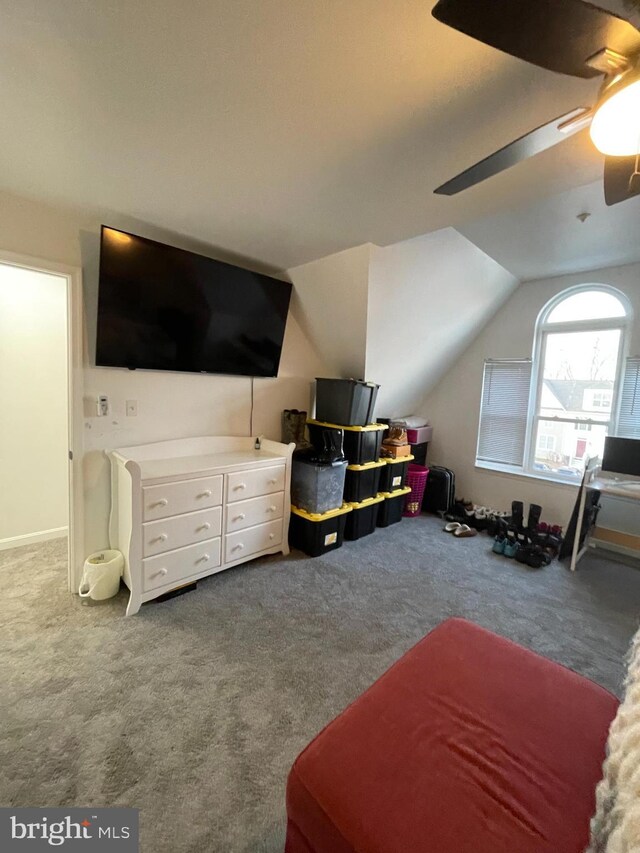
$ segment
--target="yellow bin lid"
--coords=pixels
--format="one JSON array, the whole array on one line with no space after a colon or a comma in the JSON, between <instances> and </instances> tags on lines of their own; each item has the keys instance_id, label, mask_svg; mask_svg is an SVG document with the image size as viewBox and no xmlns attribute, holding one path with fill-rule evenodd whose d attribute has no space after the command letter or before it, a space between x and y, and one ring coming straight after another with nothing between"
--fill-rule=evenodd
<instances>
[{"instance_id":1,"label":"yellow bin lid","mask_svg":"<svg viewBox=\"0 0 640 853\"><path fill-rule=\"evenodd\" d=\"M373 468L385 466L386 462L385 458L380 460L361 464L355 464L347 466L347 470L354 471L359 471L359 472L373 469Z\"/></svg>"},{"instance_id":2,"label":"yellow bin lid","mask_svg":"<svg viewBox=\"0 0 640 853\"><path fill-rule=\"evenodd\" d=\"M300 508L291 505L291 512L309 521L316 522L321 522L352 511L352 504L343 503L342 506L335 509L329 510L324 513L310 513Z\"/></svg>"},{"instance_id":3,"label":"yellow bin lid","mask_svg":"<svg viewBox=\"0 0 640 853\"><path fill-rule=\"evenodd\" d=\"M353 510L357 510L366 508L370 506L381 502L384 500L384 496L380 493L374 497L368 498L360 502L352 502L348 504Z\"/></svg>"},{"instance_id":4,"label":"yellow bin lid","mask_svg":"<svg viewBox=\"0 0 640 853\"><path fill-rule=\"evenodd\" d=\"M354 426L342 425L319 421L314 419L307 419L306 423L313 425L335 429L358 432L376 431L388 430L388 425L375 423L363 426Z\"/></svg>"},{"instance_id":5,"label":"yellow bin lid","mask_svg":"<svg viewBox=\"0 0 640 853\"><path fill-rule=\"evenodd\" d=\"M412 461L416 457L410 454L410 455L402 457L390 458L392 457L386 457L382 460L387 464L398 464Z\"/></svg>"},{"instance_id":6,"label":"yellow bin lid","mask_svg":"<svg viewBox=\"0 0 640 853\"><path fill-rule=\"evenodd\" d=\"M378 494L378 497L382 497L386 499L395 498L400 496L408 494L412 491L411 487L407 486L396 490L392 492L382 492Z\"/></svg>"}]
</instances>

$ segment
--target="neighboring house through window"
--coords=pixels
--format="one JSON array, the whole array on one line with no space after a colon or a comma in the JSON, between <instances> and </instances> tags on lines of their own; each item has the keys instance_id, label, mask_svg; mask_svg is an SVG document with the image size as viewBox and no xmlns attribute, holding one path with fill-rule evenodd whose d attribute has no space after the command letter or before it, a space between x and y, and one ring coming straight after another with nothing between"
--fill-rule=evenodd
<instances>
[{"instance_id":1,"label":"neighboring house through window","mask_svg":"<svg viewBox=\"0 0 640 853\"><path fill-rule=\"evenodd\" d=\"M625 296L613 288L602 285L584 285L561 292L540 313L536 327L532 359L488 361L485 365L477 457L478 466L539 475L564 480L577 479L581 474L585 456L602 455L605 436L616 432L618 400L623 383L626 332L632 318L631 308ZM623 399L622 408L626 411L630 404ZM625 374L624 388L631 385Z\"/></svg>"}]
</instances>

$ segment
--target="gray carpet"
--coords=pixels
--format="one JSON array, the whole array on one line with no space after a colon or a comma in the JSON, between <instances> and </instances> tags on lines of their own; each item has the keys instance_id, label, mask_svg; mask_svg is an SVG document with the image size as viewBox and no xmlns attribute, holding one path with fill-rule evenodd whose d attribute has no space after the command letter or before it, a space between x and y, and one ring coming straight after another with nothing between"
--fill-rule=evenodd
<instances>
[{"instance_id":1,"label":"gray carpet","mask_svg":"<svg viewBox=\"0 0 640 853\"><path fill-rule=\"evenodd\" d=\"M640 615L640 570L596 556L585 557L575 576L558 563L537 572L490 553L486 537L459 541L442 532L437 519L410 519L313 561L295 552L287 559L267 558L201 581L197 591L165 603L145 605L137 617L124 618L125 592L108 602L86 606L66 592L64 541L0 553L3 583L0 718L0 805L127 805L141 808L142 851L153 853L247 853L282 851L285 825L284 802L285 777L294 758L309 739L425 633L449 615L463 615L577 670L613 691L620 692L624 655Z\"/></svg>"}]
</instances>

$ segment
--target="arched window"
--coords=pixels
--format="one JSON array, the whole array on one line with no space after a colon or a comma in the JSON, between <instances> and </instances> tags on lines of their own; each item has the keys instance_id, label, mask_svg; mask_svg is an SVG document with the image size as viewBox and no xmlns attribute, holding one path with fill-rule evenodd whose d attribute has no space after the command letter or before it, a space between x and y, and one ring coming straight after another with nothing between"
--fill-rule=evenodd
<instances>
[{"instance_id":1,"label":"arched window","mask_svg":"<svg viewBox=\"0 0 640 853\"><path fill-rule=\"evenodd\" d=\"M629 359L625 383L622 379L627 330L633 318L631 306L627 298L613 287L597 284L589 284L567 289L552 299L541 311L536 324L532 359L489 359L485 360L476 459L476 466L573 482L580 478L587 456L602 455L605 436L616 432L617 420L625 436L640 436L637 391L640 386L640 359Z\"/></svg>"},{"instance_id":2,"label":"arched window","mask_svg":"<svg viewBox=\"0 0 640 853\"><path fill-rule=\"evenodd\" d=\"M594 284L571 288L562 292L544 307L538 319L534 344L531 405L528 421L525 470L559 479L579 479L587 456L602 455L605 436L614 432L627 328L632 318L631 308L626 296L611 287Z\"/></svg>"}]
</instances>

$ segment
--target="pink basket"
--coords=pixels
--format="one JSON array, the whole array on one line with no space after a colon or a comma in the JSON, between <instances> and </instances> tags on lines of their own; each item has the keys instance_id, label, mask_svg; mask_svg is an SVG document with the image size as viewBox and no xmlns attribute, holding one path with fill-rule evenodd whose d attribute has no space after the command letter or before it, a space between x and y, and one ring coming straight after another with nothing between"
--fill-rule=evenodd
<instances>
[{"instance_id":1,"label":"pink basket","mask_svg":"<svg viewBox=\"0 0 640 853\"><path fill-rule=\"evenodd\" d=\"M411 488L411 492L406 495L403 516L408 517L414 517L419 515L421 511L422 502L428 476L429 469L420 465L409 463L406 485Z\"/></svg>"}]
</instances>

